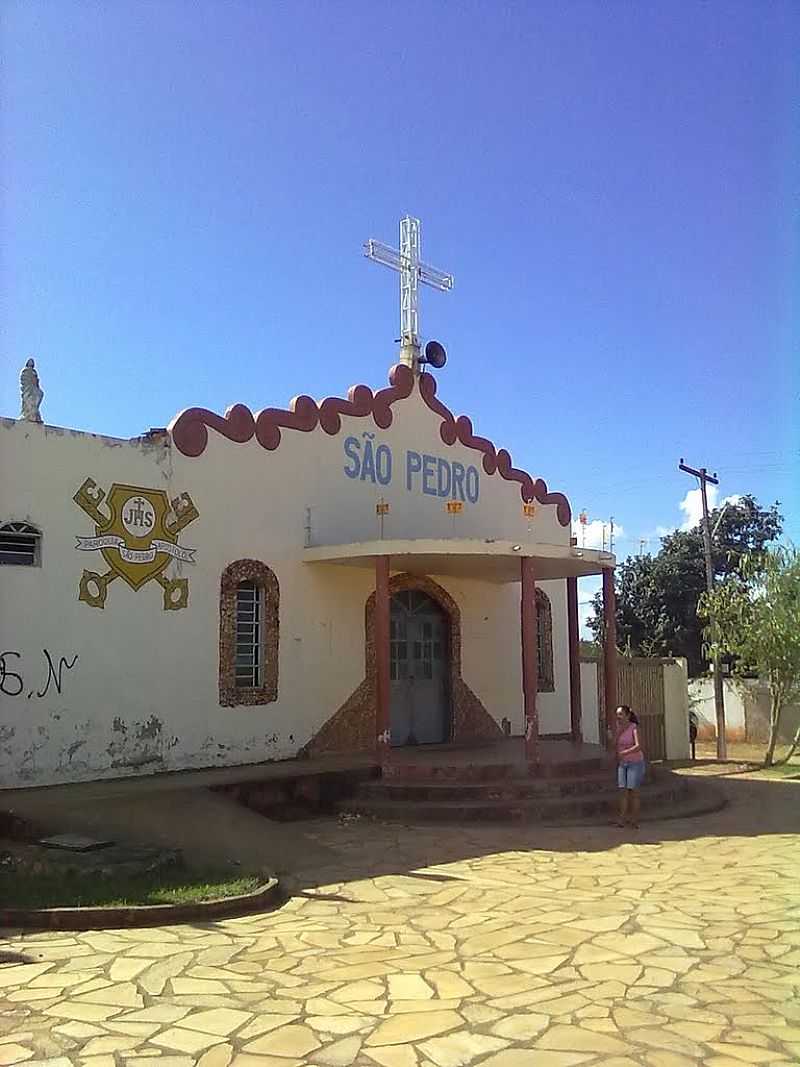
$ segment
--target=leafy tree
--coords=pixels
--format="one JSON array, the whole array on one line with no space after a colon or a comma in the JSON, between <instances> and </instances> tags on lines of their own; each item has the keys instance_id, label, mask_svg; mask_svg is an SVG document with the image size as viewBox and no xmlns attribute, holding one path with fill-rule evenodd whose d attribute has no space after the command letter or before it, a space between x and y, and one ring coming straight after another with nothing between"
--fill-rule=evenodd
<instances>
[{"instance_id":1,"label":"leafy tree","mask_svg":"<svg viewBox=\"0 0 800 1067\"><path fill-rule=\"evenodd\" d=\"M579 645L579 654L582 659L597 660L602 659L602 646L594 642L585 640L580 640Z\"/></svg>"},{"instance_id":2,"label":"leafy tree","mask_svg":"<svg viewBox=\"0 0 800 1067\"><path fill-rule=\"evenodd\" d=\"M756 673L768 683L771 698L770 735L764 766L772 765L783 709L791 702L800 698L800 553L796 548L779 547L772 551L742 556L737 575L701 597L698 612L705 621L704 635L710 655L734 657L737 673ZM784 761L788 761L800 743L799 727Z\"/></svg>"},{"instance_id":3,"label":"leafy tree","mask_svg":"<svg viewBox=\"0 0 800 1067\"><path fill-rule=\"evenodd\" d=\"M752 495L748 495L714 510L710 518L711 529L716 531L712 544L712 558L716 578L723 578L739 572L743 556L757 556L765 551L768 544L781 536L783 519L777 502L768 509L761 509ZM700 525L693 532L701 539Z\"/></svg>"},{"instance_id":4,"label":"leafy tree","mask_svg":"<svg viewBox=\"0 0 800 1067\"><path fill-rule=\"evenodd\" d=\"M691 676L702 674L705 668L702 626L697 614L698 602L706 587L702 531L700 525L689 531L677 530L663 537L658 554L630 557L617 568L615 579L617 598L617 640L619 647L642 656L684 656ZM738 575L744 556L760 556L768 544L781 534L782 522L777 503L764 510L751 495L712 511L710 519L713 532L712 559L716 582L725 581ZM587 622L596 640L601 640L603 628L602 596L598 593L594 599L593 615Z\"/></svg>"}]
</instances>

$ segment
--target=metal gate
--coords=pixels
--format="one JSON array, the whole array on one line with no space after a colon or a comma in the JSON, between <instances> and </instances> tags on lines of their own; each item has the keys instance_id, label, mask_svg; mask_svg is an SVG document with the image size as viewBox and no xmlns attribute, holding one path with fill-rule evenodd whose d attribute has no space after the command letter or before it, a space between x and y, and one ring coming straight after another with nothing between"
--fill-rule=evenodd
<instances>
[{"instance_id":1,"label":"metal gate","mask_svg":"<svg viewBox=\"0 0 800 1067\"><path fill-rule=\"evenodd\" d=\"M642 745L647 761L666 759L664 676L664 666L675 661L668 659L620 656L617 661L618 687L618 703L630 706L639 719ZM598 664L598 679L601 698L598 702L601 717L600 730L601 738L605 736L607 722L602 697L604 693L603 664L601 659Z\"/></svg>"}]
</instances>

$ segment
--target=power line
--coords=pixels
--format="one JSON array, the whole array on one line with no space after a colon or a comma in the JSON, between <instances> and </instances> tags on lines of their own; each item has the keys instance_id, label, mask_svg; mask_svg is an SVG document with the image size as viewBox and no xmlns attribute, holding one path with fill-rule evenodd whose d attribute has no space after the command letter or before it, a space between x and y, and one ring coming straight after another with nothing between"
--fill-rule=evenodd
<instances>
[{"instance_id":1,"label":"power line","mask_svg":"<svg viewBox=\"0 0 800 1067\"><path fill-rule=\"evenodd\" d=\"M712 556L712 541L707 494L707 484L719 486L719 480L716 474L710 475L705 467L695 469L687 466L681 457L679 464L679 470L697 478L700 484L703 518L702 523L707 589L709 594L713 593L714 579ZM727 748L725 732L725 718L723 685L719 655L715 654L713 658L713 675L717 733L717 759L723 760L727 759Z\"/></svg>"}]
</instances>

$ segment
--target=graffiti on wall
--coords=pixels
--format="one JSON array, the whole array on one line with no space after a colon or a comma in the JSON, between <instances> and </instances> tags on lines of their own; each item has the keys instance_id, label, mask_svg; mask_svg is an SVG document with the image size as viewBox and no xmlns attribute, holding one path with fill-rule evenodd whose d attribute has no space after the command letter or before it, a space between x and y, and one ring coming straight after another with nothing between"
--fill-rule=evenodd
<instances>
[{"instance_id":1,"label":"graffiti on wall","mask_svg":"<svg viewBox=\"0 0 800 1067\"><path fill-rule=\"evenodd\" d=\"M162 588L164 610L178 610L188 606L188 579L181 577L168 578L164 573L172 561L194 563L195 550L178 545L179 533L199 516L188 493L182 493L170 502L165 491L114 483L107 495L88 477L72 499L95 522L95 537L76 537L78 551L99 551L110 569L103 574L84 569L79 586L79 599L92 607L104 609L109 585L119 577L135 591L152 580Z\"/></svg>"},{"instance_id":2,"label":"graffiti on wall","mask_svg":"<svg viewBox=\"0 0 800 1067\"><path fill-rule=\"evenodd\" d=\"M28 683L34 687L27 689L23 667L22 655L19 651L11 650L0 652L0 693L9 697L26 696L28 700L35 696L40 699L46 697L52 689L54 693L61 694L64 682L64 672L73 670L78 660L77 653L70 657L60 656L54 657L48 649L42 649L46 674L38 685L34 682Z\"/></svg>"}]
</instances>

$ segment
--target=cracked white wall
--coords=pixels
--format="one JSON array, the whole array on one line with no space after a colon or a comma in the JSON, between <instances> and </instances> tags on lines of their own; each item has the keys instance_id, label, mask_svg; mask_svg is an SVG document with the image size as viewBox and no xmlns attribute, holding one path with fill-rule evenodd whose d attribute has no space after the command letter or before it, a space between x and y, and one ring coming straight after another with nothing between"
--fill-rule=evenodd
<instances>
[{"instance_id":1,"label":"cracked white wall","mask_svg":"<svg viewBox=\"0 0 800 1067\"><path fill-rule=\"evenodd\" d=\"M532 528L522 512L518 483L484 475L476 451L440 442L440 420L415 394L393 406L394 424L383 432L371 420L344 416L341 433L283 431L283 443L271 453L254 441L237 445L210 431L207 450L195 460L183 456L168 442L123 441L0 419L0 521L27 520L43 530L41 567L0 566L0 650L5 668L0 697L0 786L33 785L217 765L233 765L294 756L364 678L364 605L374 586L372 570L302 563L307 507L311 508L312 537L315 543L372 539L379 533L374 504L381 496L391 504L385 536L484 537L568 544L569 530L557 524L554 505L538 506ZM151 580L136 592L119 579L111 584L102 611L77 600L82 569L107 570L99 552L76 551L76 538L95 535L94 525L71 498L88 476L107 492L114 482L165 490L170 498L188 491L200 515L181 532L178 543L196 550L196 564L171 561L167 573L189 579L189 604L185 610L164 611L162 589ZM222 569L239 558L259 558L273 569L280 582L279 700L263 706L223 708L218 704L219 582ZM506 715L517 730L522 724L519 640L519 585L502 586L471 579L437 578L458 601L462 613L464 678L499 722ZM453 520L440 497L407 488L405 458L408 449L480 470L480 497ZM569 692L564 582L544 584L553 605L555 693L539 695L541 730L554 733L569 730ZM344 473L352 465L343 445L350 436L364 442L365 431L390 448L396 465L393 483L385 486Z\"/></svg>"}]
</instances>

